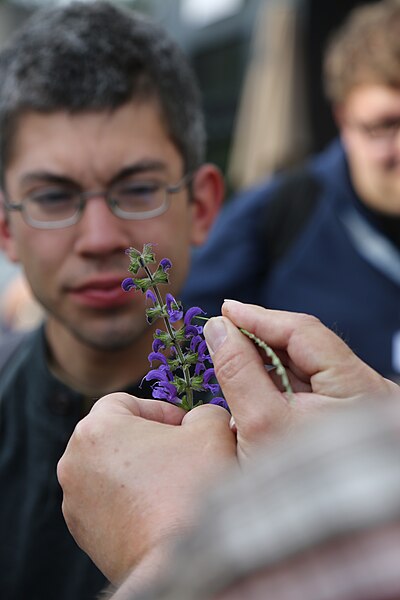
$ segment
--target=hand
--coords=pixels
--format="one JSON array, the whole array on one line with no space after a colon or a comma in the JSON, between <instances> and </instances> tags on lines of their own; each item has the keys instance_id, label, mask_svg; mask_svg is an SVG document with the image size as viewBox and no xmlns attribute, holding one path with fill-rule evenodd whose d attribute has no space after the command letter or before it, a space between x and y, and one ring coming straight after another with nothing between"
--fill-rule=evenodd
<instances>
[{"instance_id":1,"label":"hand","mask_svg":"<svg viewBox=\"0 0 400 600\"><path fill-rule=\"evenodd\" d=\"M123 576L143 559L150 570L155 568L148 559L153 553L157 555L165 540L189 526L193 519L195 500L201 488L229 464L236 461L236 438L229 428L229 413L219 406L205 405L187 414L181 409L168 403L138 399L123 393L115 393L104 397L97 402L88 416L79 423L58 466L58 477L64 492L63 511L68 527L78 544L113 583L119 582Z\"/></svg>"},{"instance_id":2,"label":"hand","mask_svg":"<svg viewBox=\"0 0 400 600\"><path fill-rule=\"evenodd\" d=\"M386 395L393 392L399 394L398 386L382 377L358 358L341 339L314 317L307 315L266 309L233 301L226 301L222 308L223 317L211 318L205 326L204 332L213 360L217 378L232 412L237 431L238 455L241 460L255 452L260 441L272 435L286 431L301 418L315 414L321 409L339 402L354 400L363 396ZM274 372L266 373L263 359L255 345L239 331L238 326L246 329L264 341L276 351L286 368L295 395L290 403L281 390L280 380Z\"/></svg>"}]
</instances>

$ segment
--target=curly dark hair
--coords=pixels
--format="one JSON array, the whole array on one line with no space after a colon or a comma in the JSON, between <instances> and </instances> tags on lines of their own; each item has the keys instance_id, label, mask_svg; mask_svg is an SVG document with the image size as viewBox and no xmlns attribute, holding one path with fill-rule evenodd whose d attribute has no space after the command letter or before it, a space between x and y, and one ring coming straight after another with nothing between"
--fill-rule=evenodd
<instances>
[{"instance_id":1,"label":"curly dark hair","mask_svg":"<svg viewBox=\"0 0 400 600\"><path fill-rule=\"evenodd\" d=\"M11 153L13 137L19 116L24 112L32 110L44 113L62 110L73 112L92 110L114 110L131 99L157 97L168 132L182 155L187 170L195 169L204 160L205 134L199 91L191 68L179 47L162 28L141 14L103 1L88 3L76 1L64 7L46 8L38 11L17 31L0 53L0 177L4 181L4 170Z\"/></svg>"}]
</instances>

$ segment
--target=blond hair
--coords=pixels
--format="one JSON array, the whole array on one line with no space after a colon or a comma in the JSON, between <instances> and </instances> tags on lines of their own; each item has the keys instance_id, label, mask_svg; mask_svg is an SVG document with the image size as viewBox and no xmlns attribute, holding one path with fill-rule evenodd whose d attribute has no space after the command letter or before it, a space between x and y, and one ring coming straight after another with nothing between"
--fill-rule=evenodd
<instances>
[{"instance_id":1,"label":"blond hair","mask_svg":"<svg viewBox=\"0 0 400 600\"><path fill-rule=\"evenodd\" d=\"M376 83L400 88L400 0L382 0L381 2L356 8L331 39L326 49L324 65L324 81L326 94L330 101L335 104L343 102L354 87L364 84Z\"/></svg>"}]
</instances>

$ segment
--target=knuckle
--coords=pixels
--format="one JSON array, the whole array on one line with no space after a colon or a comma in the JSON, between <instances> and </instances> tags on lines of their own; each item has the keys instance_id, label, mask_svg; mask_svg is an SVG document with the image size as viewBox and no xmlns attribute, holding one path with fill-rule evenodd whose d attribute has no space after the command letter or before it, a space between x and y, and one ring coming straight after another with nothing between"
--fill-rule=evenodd
<instances>
[{"instance_id":1,"label":"knuckle","mask_svg":"<svg viewBox=\"0 0 400 600\"><path fill-rule=\"evenodd\" d=\"M63 488L68 479L67 480L68 469L68 465L67 460L64 453L64 455L59 461L57 465L57 477L60 484Z\"/></svg>"},{"instance_id":2,"label":"knuckle","mask_svg":"<svg viewBox=\"0 0 400 600\"><path fill-rule=\"evenodd\" d=\"M249 362L247 358L245 352L230 352L223 355L218 362L214 364L215 372L218 380L224 382L228 382L235 379L242 370L246 368L247 363Z\"/></svg>"},{"instance_id":3,"label":"knuckle","mask_svg":"<svg viewBox=\"0 0 400 600\"><path fill-rule=\"evenodd\" d=\"M313 315L304 313L298 313L298 314L300 325L305 327L314 326L318 325L318 326L322 325L320 319Z\"/></svg>"},{"instance_id":4,"label":"knuckle","mask_svg":"<svg viewBox=\"0 0 400 600\"><path fill-rule=\"evenodd\" d=\"M89 414L88 416L79 421L75 428L73 435L73 439L80 444L95 444L104 437L106 430L106 425L105 421L100 414Z\"/></svg>"}]
</instances>

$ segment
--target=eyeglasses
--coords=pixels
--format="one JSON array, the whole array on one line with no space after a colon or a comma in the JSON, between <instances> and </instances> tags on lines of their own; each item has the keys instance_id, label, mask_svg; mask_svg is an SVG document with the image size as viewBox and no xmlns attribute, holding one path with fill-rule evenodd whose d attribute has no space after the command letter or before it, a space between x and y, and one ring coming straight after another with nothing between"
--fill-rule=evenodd
<instances>
[{"instance_id":1,"label":"eyeglasses","mask_svg":"<svg viewBox=\"0 0 400 600\"><path fill-rule=\"evenodd\" d=\"M383 142L391 142L399 132L400 128L400 117L396 118L389 118L370 123L353 123L354 128L355 127L372 141Z\"/></svg>"},{"instance_id":2,"label":"eyeglasses","mask_svg":"<svg viewBox=\"0 0 400 600\"><path fill-rule=\"evenodd\" d=\"M187 173L176 185L168 185L153 181L141 181L130 178L115 183L104 191L97 191L80 192L62 184L49 185L47 188L31 194L22 199L19 204L10 202L6 197L5 205L8 210L20 212L25 222L35 228L42 229L54 229L67 227L76 224L82 216L87 200L92 197L103 197L112 213L119 218L127 220L140 220L149 219L161 215L168 209L170 202L170 195L178 192L191 181L192 173Z\"/></svg>"}]
</instances>

